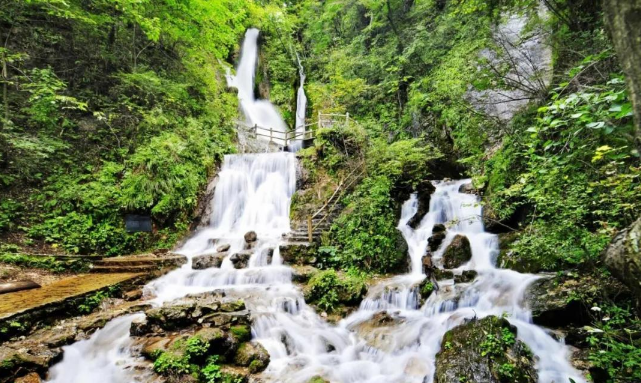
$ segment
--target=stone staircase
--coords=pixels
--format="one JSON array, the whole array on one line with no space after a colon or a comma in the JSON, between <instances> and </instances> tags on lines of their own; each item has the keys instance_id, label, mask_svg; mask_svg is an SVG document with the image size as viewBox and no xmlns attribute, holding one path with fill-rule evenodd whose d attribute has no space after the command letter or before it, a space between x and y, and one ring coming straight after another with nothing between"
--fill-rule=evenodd
<instances>
[{"instance_id":1,"label":"stone staircase","mask_svg":"<svg viewBox=\"0 0 641 383\"><path fill-rule=\"evenodd\" d=\"M340 208L337 203L340 196L338 193L334 193L322 208L313 215L311 219L312 231L312 242L319 242L322 233L329 231L333 222L338 216L340 213ZM309 243L309 234L308 221L295 221L292 226L293 230L289 233L284 235L284 240L290 243Z\"/></svg>"}]
</instances>

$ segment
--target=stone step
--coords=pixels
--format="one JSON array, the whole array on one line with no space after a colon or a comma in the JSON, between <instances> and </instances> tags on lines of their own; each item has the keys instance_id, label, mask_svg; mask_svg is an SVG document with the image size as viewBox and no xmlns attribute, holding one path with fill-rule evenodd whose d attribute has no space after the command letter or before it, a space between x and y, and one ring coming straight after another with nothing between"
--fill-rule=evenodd
<instances>
[{"instance_id":1,"label":"stone step","mask_svg":"<svg viewBox=\"0 0 641 383\"><path fill-rule=\"evenodd\" d=\"M186 257L179 255L174 256L154 257L146 257L142 256L138 257L135 256L131 257L123 257L103 258L102 260L94 262L94 266L134 266L143 265L156 266L179 265L186 262Z\"/></svg>"},{"instance_id":2,"label":"stone step","mask_svg":"<svg viewBox=\"0 0 641 383\"><path fill-rule=\"evenodd\" d=\"M161 265L142 265L120 266L95 266L91 268L90 272L93 273L143 273L151 271L158 269Z\"/></svg>"}]
</instances>

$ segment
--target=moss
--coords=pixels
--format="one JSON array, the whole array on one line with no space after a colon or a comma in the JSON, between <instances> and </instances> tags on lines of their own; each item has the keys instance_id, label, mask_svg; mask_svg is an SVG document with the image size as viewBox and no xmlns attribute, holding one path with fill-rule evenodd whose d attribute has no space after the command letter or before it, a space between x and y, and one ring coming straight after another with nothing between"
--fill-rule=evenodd
<instances>
[{"instance_id":1,"label":"moss","mask_svg":"<svg viewBox=\"0 0 641 383\"><path fill-rule=\"evenodd\" d=\"M251 338L251 331L248 325L237 325L237 326L233 326L230 328L230 332L239 340L237 341L244 342L249 341Z\"/></svg>"}]
</instances>

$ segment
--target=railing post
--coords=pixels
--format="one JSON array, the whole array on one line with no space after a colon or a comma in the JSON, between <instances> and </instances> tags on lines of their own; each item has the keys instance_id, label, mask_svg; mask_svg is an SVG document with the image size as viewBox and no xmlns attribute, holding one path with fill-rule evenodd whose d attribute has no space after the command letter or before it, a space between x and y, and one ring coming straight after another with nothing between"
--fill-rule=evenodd
<instances>
[{"instance_id":1,"label":"railing post","mask_svg":"<svg viewBox=\"0 0 641 383\"><path fill-rule=\"evenodd\" d=\"M254 132L256 136L257 134L258 124L257 126L256 122L254 126Z\"/></svg>"},{"instance_id":2,"label":"railing post","mask_svg":"<svg viewBox=\"0 0 641 383\"><path fill-rule=\"evenodd\" d=\"M270 126L269 132L270 130L270 143L272 143L272 134L273 130Z\"/></svg>"},{"instance_id":3,"label":"railing post","mask_svg":"<svg viewBox=\"0 0 641 383\"><path fill-rule=\"evenodd\" d=\"M347 112L346 115L346 124L350 123L349 122L349 112Z\"/></svg>"},{"instance_id":4,"label":"railing post","mask_svg":"<svg viewBox=\"0 0 641 383\"><path fill-rule=\"evenodd\" d=\"M312 217L310 216L309 215L307 219L308 233L308 239L310 243L313 241L312 234Z\"/></svg>"}]
</instances>

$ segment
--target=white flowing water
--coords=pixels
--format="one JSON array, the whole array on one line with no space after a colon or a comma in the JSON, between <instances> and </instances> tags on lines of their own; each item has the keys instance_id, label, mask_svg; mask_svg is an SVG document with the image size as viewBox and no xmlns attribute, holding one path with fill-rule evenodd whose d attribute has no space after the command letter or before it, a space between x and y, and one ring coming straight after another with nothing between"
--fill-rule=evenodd
<instances>
[{"instance_id":1,"label":"white flowing water","mask_svg":"<svg viewBox=\"0 0 641 383\"><path fill-rule=\"evenodd\" d=\"M255 74L258 61L258 39L259 33L258 29L252 28L247 30L241 50L241 56L239 64L236 70L236 75L227 74L227 80L228 86L238 89L238 96L240 107L246 119L246 124L250 126L258 126L257 132L258 138L263 140L272 141L282 146L286 145L285 133L289 129L275 106L268 100L264 100L256 99L254 92Z\"/></svg>"},{"instance_id":2,"label":"white flowing water","mask_svg":"<svg viewBox=\"0 0 641 383\"><path fill-rule=\"evenodd\" d=\"M49 381L55 383L79 383L83 382L102 383L110 383L136 381L135 371L131 367L136 364L136 358L131 355L131 348L133 341L129 336L129 330L132 321L144 314L133 314L114 319L103 328L94 333L89 339L79 341L72 345L63 347L63 360L51 368L49 372Z\"/></svg>"},{"instance_id":3,"label":"white flowing water","mask_svg":"<svg viewBox=\"0 0 641 383\"><path fill-rule=\"evenodd\" d=\"M411 268L409 273L383 282L373 287L356 312L335 325L329 324L305 303L301 290L291 282L292 269L282 263L279 252L283 234L289 231L289 209L296 182L295 157L289 153L267 153L263 154L226 156L212 203L211 226L196 233L178 252L188 257L188 264L146 285L146 294L154 297L152 304L159 304L189 294L223 289L227 296L242 298L251 312L253 338L263 344L270 354L271 362L262 376L265 382L304 383L317 374L332 382L407 383L433 382L436 355L445 332L472 318L504 314L518 329L518 337L530 347L537 360L536 365L541 383L586 382L569 363L566 347L531 322L530 314L522 301L524 290L537 277L494 267L498 247L497 236L486 233L480 220L481 207L476 196L458 192L459 188L470 180L436 183L429 210L416 230L406 225L417 210L417 199L414 195L404 204L398 227L408 244ZM142 380L133 367L137 363L128 330L131 323L140 313L115 319L88 339L64 348L64 359L50 370L49 381L59 383L117 383ZM433 228L438 222L448 225L448 233L443 245L433 255L437 265L445 248L456 234L467 235L472 247L472 259L455 272L474 268L479 274L472 283L456 284L451 280L440 282L440 288L420 307L417 286L425 277L421 269L421 260ZM226 258L219 269L193 270L190 262L194 256L212 251L221 244L230 244L229 255L243 248L243 235L250 230L257 231L258 241L246 269L236 270ZM237 84L243 109L253 111L253 73L241 64L237 76L231 79ZM255 47L258 31L250 28L243 46L243 59L255 63ZM360 330L371 318L382 311L387 312L395 322L378 329ZM262 108L270 113L276 109Z\"/></svg>"},{"instance_id":4,"label":"white flowing water","mask_svg":"<svg viewBox=\"0 0 641 383\"><path fill-rule=\"evenodd\" d=\"M302 142L306 129L306 116L307 98L304 89L304 85L306 77L300 57L297 52L296 56L299 70L300 85L297 92L296 122L295 125L295 139L289 146L292 151L298 151L302 146Z\"/></svg>"}]
</instances>

